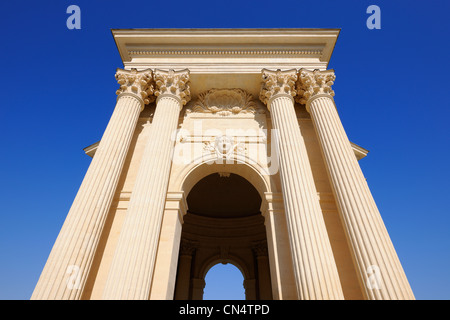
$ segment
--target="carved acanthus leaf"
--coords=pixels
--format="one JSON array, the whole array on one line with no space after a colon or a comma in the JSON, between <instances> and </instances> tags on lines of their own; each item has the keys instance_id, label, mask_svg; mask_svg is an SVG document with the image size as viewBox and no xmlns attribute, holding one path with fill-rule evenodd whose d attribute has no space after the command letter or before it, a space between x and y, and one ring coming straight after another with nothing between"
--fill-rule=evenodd
<instances>
[{"instance_id":1,"label":"carved acanthus leaf","mask_svg":"<svg viewBox=\"0 0 450 320\"><path fill-rule=\"evenodd\" d=\"M179 250L181 255L191 256L198 247L198 242L196 241L189 240L185 239L181 239L180 246Z\"/></svg>"},{"instance_id":2,"label":"carved acanthus leaf","mask_svg":"<svg viewBox=\"0 0 450 320\"><path fill-rule=\"evenodd\" d=\"M144 100L144 104L148 104L154 101L155 97L153 96L154 90L153 82L152 77L152 72L150 69L139 71L133 68L134 69L128 70L118 69L115 75L115 77L120 87L116 92L117 95L124 93L130 93L135 94Z\"/></svg>"},{"instance_id":3,"label":"carved acanthus leaf","mask_svg":"<svg viewBox=\"0 0 450 320\"><path fill-rule=\"evenodd\" d=\"M264 69L262 71L262 80L260 95L260 99L266 106L270 99L276 95L281 94L285 94L294 97L296 94L295 87L295 83L297 79L297 73L295 69L283 71L279 70L275 71Z\"/></svg>"},{"instance_id":4,"label":"carved acanthus leaf","mask_svg":"<svg viewBox=\"0 0 450 320\"><path fill-rule=\"evenodd\" d=\"M183 106L191 99L190 88L190 73L188 69L177 71L171 70L173 69L167 71L156 69L154 73L154 77L156 85L155 96L159 96L164 94L168 94L173 95L180 99Z\"/></svg>"},{"instance_id":5,"label":"carved acanthus leaf","mask_svg":"<svg viewBox=\"0 0 450 320\"><path fill-rule=\"evenodd\" d=\"M252 248L257 257L266 256L268 256L268 251L267 242L265 241L261 241L253 243L253 248Z\"/></svg>"},{"instance_id":6,"label":"carved acanthus leaf","mask_svg":"<svg viewBox=\"0 0 450 320\"><path fill-rule=\"evenodd\" d=\"M317 70L312 71L304 69L300 69L297 86L297 94L296 101L301 104L306 104L309 99L319 94L327 94L334 97L334 91L330 88L334 83L335 75L333 70L327 70L323 71Z\"/></svg>"},{"instance_id":7,"label":"carved acanthus leaf","mask_svg":"<svg viewBox=\"0 0 450 320\"><path fill-rule=\"evenodd\" d=\"M261 112L254 100L252 95L241 89L212 89L198 95L198 99L192 108L187 110L187 113L193 112L198 113L206 113L217 114L221 116L225 116L234 115L242 113L251 113L253 114Z\"/></svg>"}]
</instances>

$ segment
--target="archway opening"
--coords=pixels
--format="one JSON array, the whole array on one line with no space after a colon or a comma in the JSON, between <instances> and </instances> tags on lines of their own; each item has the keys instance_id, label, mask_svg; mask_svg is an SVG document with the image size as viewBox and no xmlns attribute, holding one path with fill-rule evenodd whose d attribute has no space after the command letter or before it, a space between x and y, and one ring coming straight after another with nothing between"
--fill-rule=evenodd
<instances>
[{"instance_id":1,"label":"archway opening","mask_svg":"<svg viewBox=\"0 0 450 320\"><path fill-rule=\"evenodd\" d=\"M264 220L260 211L262 199L259 192L250 182L240 175L228 172L215 172L204 177L192 186L186 198L188 209L183 221L175 294L175 299L198 300L205 298L204 293L206 283L206 276L209 270L218 263L227 264L238 266L242 276L239 288L245 287L245 298L253 300L258 299L272 299L271 293L270 272L267 251L260 248L267 248L267 241ZM208 290L221 293L221 285L210 282ZM221 280L231 281L230 274L222 270ZM237 296L230 299L241 299Z\"/></svg>"},{"instance_id":2,"label":"archway opening","mask_svg":"<svg viewBox=\"0 0 450 320\"><path fill-rule=\"evenodd\" d=\"M187 196L188 213L204 217L229 219L236 218L241 218L260 214L261 198L258 192L254 186L244 178L239 175L231 173L220 172L209 175L197 182Z\"/></svg>"},{"instance_id":3,"label":"archway opening","mask_svg":"<svg viewBox=\"0 0 450 320\"><path fill-rule=\"evenodd\" d=\"M239 269L230 263L226 264L218 263L207 272L205 279L205 286L203 300L245 300L244 276Z\"/></svg>"}]
</instances>

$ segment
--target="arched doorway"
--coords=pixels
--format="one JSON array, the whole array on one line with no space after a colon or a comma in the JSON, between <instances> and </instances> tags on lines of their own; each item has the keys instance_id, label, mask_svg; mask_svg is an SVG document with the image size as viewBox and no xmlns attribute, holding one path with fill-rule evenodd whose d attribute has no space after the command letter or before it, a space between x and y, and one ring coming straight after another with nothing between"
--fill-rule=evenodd
<instances>
[{"instance_id":1,"label":"arched doorway","mask_svg":"<svg viewBox=\"0 0 450 320\"><path fill-rule=\"evenodd\" d=\"M229 172L214 172L203 177L192 186L186 198L188 208L182 229L175 294L175 299L188 299L199 300L203 299L205 283L205 276L212 266L218 263L231 263L238 266L244 278L244 286L246 299L272 299L270 272L267 250L267 241L264 220L260 212L262 199L260 193L249 181L237 174Z\"/></svg>"}]
</instances>

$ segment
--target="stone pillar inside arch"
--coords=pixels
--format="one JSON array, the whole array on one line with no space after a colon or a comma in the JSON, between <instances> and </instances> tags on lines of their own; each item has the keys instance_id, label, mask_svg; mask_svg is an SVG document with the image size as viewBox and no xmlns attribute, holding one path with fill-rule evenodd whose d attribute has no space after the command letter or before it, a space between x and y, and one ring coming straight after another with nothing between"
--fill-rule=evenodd
<instances>
[{"instance_id":1,"label":"stone pillar inside arch","mask_svg":"<svg viewBox=\"0 0 450 320\"><path fill-rule=\"evenodd\" d=\"M175 296L175 300L188 300L190 297L191 273L192 261L194 253L199 243L183 239L182 239L180 244L178 270L177 274Z\"/></svg>"},{"instance_id":2,"label":"stone pillar inside arch","mask_svg":"<svg viewBox=\"0 0 450 320\"><path fill-rule=\"evenodd\" d=\"M263 241L254 244L253 251L256 257L257 264L256 262L258 281L258 296L260 300L272 300L271 283L268 254L267 241Z\"/></svg>"}]
</instances>

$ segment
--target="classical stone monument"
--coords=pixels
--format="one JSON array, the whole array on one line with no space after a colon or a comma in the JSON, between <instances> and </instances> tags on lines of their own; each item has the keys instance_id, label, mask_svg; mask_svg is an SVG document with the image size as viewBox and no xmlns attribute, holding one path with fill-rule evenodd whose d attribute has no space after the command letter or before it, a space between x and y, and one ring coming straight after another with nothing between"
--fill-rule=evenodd
<instances>
[{"instance_id":1,"label":"classical stone monument","mask_svg":"<svg viewBox=\"0 0 450 320\"><path fill-rule=\"evenodd\" d=\"M358 162L368 151L350 142L339 118L332 87L336 74L327 68L339 31L332 29L162 29L112 30L125 69L117 69L117 103L101 140L85 149L92 161L47 261L31 299L202 299L207 271L217 263L232 263L243 273L246 299L414 299L411 289Z\"/></svg>"}]
</instances>

